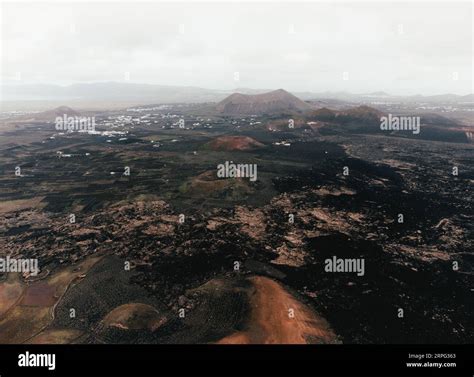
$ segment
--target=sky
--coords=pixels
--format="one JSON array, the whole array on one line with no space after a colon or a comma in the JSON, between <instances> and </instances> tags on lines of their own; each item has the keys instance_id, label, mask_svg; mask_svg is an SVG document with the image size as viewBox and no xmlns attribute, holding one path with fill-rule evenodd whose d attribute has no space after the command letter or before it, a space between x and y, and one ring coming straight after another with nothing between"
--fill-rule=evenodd
<instances>
[{"instance_id":1,"label":"sky","mask_svg":"<svg viewBox=\"0 0 474 377\"><path fill-rule=\"evenodd\" d=\"M1 3L1 84L31 84L42 83L65 85L76 83L104 81L130 82L229 90L235 88L279 89L302 92L345 91L355 93L382 91L399 95L452 93L461 94L472 93L473 63L473 2L438 1L408 2L353 1L267 2L142 2L130 1L48 2L6 2Z\"/></svg>"}]
</instances>

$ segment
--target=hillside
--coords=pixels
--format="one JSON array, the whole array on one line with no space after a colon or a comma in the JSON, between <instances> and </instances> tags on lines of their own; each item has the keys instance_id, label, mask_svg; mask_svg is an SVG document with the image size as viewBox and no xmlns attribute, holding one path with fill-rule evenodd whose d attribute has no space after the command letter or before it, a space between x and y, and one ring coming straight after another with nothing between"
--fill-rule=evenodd
<instances>
[{"instance_id":1,"label":"hillside","mask_svg":"<svg viewBox=\"0 0 474 377\"><path fill-rule=\"evenodd\" d=\"M250 95L238 93L234 93L223 100L216 105L217 112L223 115L261 115L270 114L299 113L311 110L311 106L297 97L282 89L271 91L271 92L260 94Z\"/></svg>"},{"instance_id":2,"label":"hillside","mask_svg":"<svg viewBox=\"0 0 474 377\"><path fill-rule=\"evenodd\" d=\"M246 136L222 136L213 140L206 144L206 147L212 150L219 151L242 151L251 150L263 147L264 145L256 140L250 137Z\"/></svg>"}]
</instances>

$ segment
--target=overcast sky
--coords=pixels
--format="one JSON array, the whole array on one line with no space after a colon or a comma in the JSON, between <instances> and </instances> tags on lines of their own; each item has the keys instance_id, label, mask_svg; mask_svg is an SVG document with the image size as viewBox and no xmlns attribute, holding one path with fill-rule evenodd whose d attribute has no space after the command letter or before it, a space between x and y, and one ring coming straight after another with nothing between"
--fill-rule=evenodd
<instances>
[{"instance_id":1,"label":"overcast sky","mask_svg":"<svg viewBox=\"0 0 474 377\"><path fill-rule=\"evenodd\" d=\"M99 81L125 81L154 84L196 86L215 89L230 89L239 87L269 89L284 88L291 91L347 91L355 93L385 91L394 94L430 94L449 93L466 94L472 92L472 2L401 2L309 2L223 3L106 2L46 3L11 2L2 4L2 78L3 82L41 83L62 84Z\"/></svg>"}]
</instances>

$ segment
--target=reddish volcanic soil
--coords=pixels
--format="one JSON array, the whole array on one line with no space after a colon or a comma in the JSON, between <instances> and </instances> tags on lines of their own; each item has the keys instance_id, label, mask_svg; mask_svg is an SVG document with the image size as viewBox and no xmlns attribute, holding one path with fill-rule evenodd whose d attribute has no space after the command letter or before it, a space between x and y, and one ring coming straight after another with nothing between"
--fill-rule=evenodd
<instances>
[{"instance_id":1,"label":"reddish volcanic soil","mask_svg":"<svg viewBox=\"0 0 474 377\"><path fill-rule=\"evenodd\" d=\"M210 149L218 151L231 151L238 150L240 151L251 150L263 147L263 144L250 137L244 136L223 136L215 139L206 144Z\"/></svg>"},{"instance_id":2,"label":"reddish volcanic soil","mask_svg":"<svg viewBox=\"0 0 474 377\"><path fill-rule=\"evenodd\" d=\"M251 310L250 319L246 329L228 336L220 340L218 344L296 344L319 343L338 343L337 337L330 328L326 320L311 311L311 309L296 299L278 283L266 277L254 277L249 279L254 286L255 290L251 298ZM290 309L293 310L294 315L290 317Z\"/></svg>"},{"instance_id":3,"label":"reddish volcanic soil","mask_svg":"<svg viewBox=\"0 0 474 377\"><path fill-rule=\"evenodd\" d=\"M28 306L42 306L49 307L55 304L58 298L55 296L56 290L55 286L50 285L46 282L39 281L27 288L22 304Z\"/></svg>"}]
</instances>

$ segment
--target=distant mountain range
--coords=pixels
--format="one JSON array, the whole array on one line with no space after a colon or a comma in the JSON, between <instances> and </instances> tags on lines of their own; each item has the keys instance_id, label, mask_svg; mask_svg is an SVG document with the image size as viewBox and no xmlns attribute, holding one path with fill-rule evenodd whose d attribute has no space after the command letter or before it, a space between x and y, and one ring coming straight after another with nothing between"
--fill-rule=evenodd
<instances>
[{"instance_id":1,"label":"distant mountain range","mask_svg":"<svg viewBox=\"0 0 474 377\"><path fill-rule=\"evenodd\" d=\"M269 92L279 92L266 89L239 88L230 90L217 90L186 86L170 86L146 84L110 82L102 82L100 83L84 83L65 86L40 84L30 85L31 84L2 85L1 94L1 101L127 101L150 103L195 103L218 102L223 100L231 94L236 93L243 95L257 95ZM462 96L453 94L446 94L430 96L415 95L411 96L396 96L381 92L377 92L358 94L353 94L345 92L323 92L319 93L307 92L292 92L293 95L305 101L327 99L358 103L379 101L384 102L418 102L447 104L452 103L474 103L474 94ZM231 100L245 101L236 97Z\"/></svg>"},{"instance_id":2,"label":"distant mountain range","mask_svg":"<svg viewBox=\"0 0 474 377\"><path fill-rule=\"evenodd\" d=\"M75 84L67 86L47 85L10 85L2 87L2 94L3 100L20 101L36 100L51 101L78 101L82 100L87 101L95 100L100 101L129 101L151 103L214 102L222 99L230 93L226 92L222 93L218 91L194 87L185 87L111 82L106 82L102 83L95 83Z\"/></svg>"}]
</instances>

